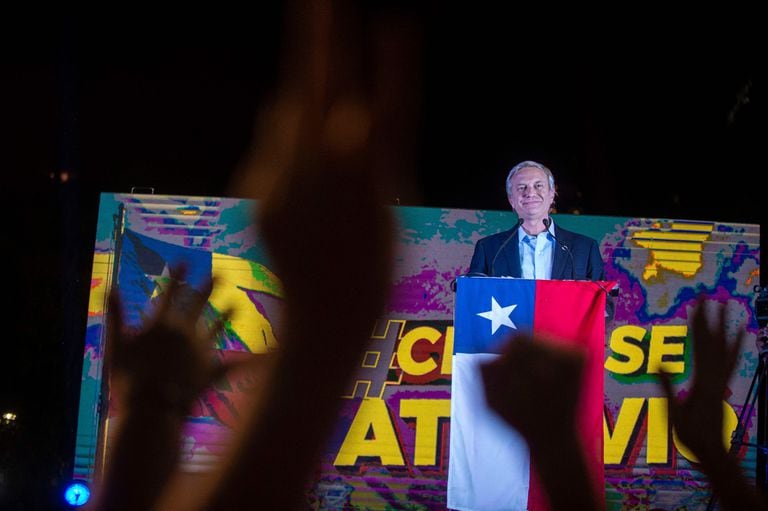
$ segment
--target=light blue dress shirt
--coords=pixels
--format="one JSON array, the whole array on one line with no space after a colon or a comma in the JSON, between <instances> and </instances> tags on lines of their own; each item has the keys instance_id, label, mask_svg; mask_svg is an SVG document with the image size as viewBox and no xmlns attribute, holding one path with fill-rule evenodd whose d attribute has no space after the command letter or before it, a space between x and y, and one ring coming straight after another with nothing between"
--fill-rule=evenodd
<instances>
[{"instance_id":1,"label":"light blue dress shirt","mask_svg":"<svg viewBox=\"0 0 768 511\"><path fill-rule=\"evenodd\" d=\"M522 274L522 278L529 279L551 279L555 241L549 231L545 231L534 236L529 235L522 229L518 230L519 246L519 250ZM551 225L549 229L554 230L554 225Z\"/></svg>"}]
</instances>

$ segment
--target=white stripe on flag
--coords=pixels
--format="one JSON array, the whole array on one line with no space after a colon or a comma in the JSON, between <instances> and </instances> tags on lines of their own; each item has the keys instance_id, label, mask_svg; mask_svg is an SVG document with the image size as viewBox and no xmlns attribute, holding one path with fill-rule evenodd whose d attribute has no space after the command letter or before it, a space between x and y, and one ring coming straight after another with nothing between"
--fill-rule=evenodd
<instances>
[{"instance_id":1,"label":"white stripe on flag","mask_svg":"<svg viewBox=\"0 0 768 511\"><path fill-rule=\"evenodd\" d=\"M447 502L448 508L463 511L523 511L527 509L530 469L529 455L526 443L520 435L487 407L480 372L480 364L491 361L499 356L495 354L474 354L456 353L453 357L450 440Z\"/></svg>"}]
</instances>

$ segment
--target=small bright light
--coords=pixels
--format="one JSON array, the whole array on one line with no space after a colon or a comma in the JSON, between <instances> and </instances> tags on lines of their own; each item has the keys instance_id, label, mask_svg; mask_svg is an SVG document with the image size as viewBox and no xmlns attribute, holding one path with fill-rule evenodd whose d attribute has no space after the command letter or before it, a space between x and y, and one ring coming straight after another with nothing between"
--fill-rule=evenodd
<instances>
[{"instance_id":1,"label":"small bright light","mask_svg":"<svg viewBox=\"0 0 768 511\"><path fill-rule=\"evenodd\" d=\"M86 484L82 482L73 482L66 488L64 496L65 500L69 505L77 507L85 505L90 500L90 491Z\"/></svg>"},{"instance_id":2,"label":"small bright light","mask_svg":"<svg viewBox=\"0 0 768 511\"><path fill-rule=\"evenodd\" d=\"M6 412L2 414L0 422L5 423L11 423L15 421L17 417L15 413L11 412Z\"/></svg>"}]
</instances>

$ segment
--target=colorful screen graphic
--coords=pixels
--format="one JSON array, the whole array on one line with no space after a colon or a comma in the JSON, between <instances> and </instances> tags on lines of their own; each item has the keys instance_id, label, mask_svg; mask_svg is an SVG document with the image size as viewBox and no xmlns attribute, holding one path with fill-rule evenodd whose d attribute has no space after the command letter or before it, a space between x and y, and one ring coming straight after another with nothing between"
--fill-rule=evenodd
<instances>
[{"instance_id":1,"label":"colorful screen graphic","mask_svg":"<svg viewBox=\"0 0 768 511\"><path fill-rule=\"evenodd\" d=\"M655 377L661 368L674 375L673 383L684 390L691 377L691 350L686 318L700 293L729 306L733 333L743 324L749 331L725 403L724 443L730 440L759 360L754 344L758 328L754 312L754 286L759 283L759 228L755 225L679 220L555 215L557 225L591 236L600 242L608 279L618 283L615 317L605 331L603 446L607 509L658 508L705 509L710 489L694 458L670 431L666 401ZM342 411L324 449L316 479L307 492L308 508L446 510L450 430L454 303L451 281L467 270L476 239L510 228L516 218L511 212L399 207L392 209L398 222L396 261L388 310L374 326L355 377L344 393ZM203 313L210 322L232 308L236 313L217 342L221 359L247 357L279 349L282 294L279 276L272 272L254 224L259 204L246 200L174 196L103 194L101 198L90 296L76 448L75 477L92 481L108 455L112 421L119 412L110 406L108 391L102 381L106 293L116 285L124 301L126 322L139 326L167 282L169 268L183 260L192 269L186 281L191 293L206 278L215 274L218 284ZM223 382L200 396L188 420L183 439L183 469L190 472L208 471L223 451L246 396L257 382L246 377ZM754 475L755 450L744 446L738 456L747 477ZM755 442L757 417L749 416L746 441Z\"/></svg>"}]
</instances>

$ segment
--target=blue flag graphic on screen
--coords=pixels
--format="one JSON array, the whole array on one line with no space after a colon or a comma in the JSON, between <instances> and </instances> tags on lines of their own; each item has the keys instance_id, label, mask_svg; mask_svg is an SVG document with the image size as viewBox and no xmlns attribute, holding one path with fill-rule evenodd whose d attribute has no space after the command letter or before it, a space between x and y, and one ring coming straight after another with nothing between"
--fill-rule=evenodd
<instances>
[{"instance_id":1,"label":"blue flag graphic on screen","mask_svg":"<svg viewBox=\"0 0 768 511\"><path fill-rule=\"evenodd\" d=\"M134 327L140 326L147 312L149 303L164 290L170 276L170 270L182 264L186 267L185 283L192 288L199 288L211 275L212 257L210 252L176 245L142 235L127 229L121 237L122 246L120 252L118 287L125 306L124 315L125 324Z\"/></svg>"}]
</instances>

